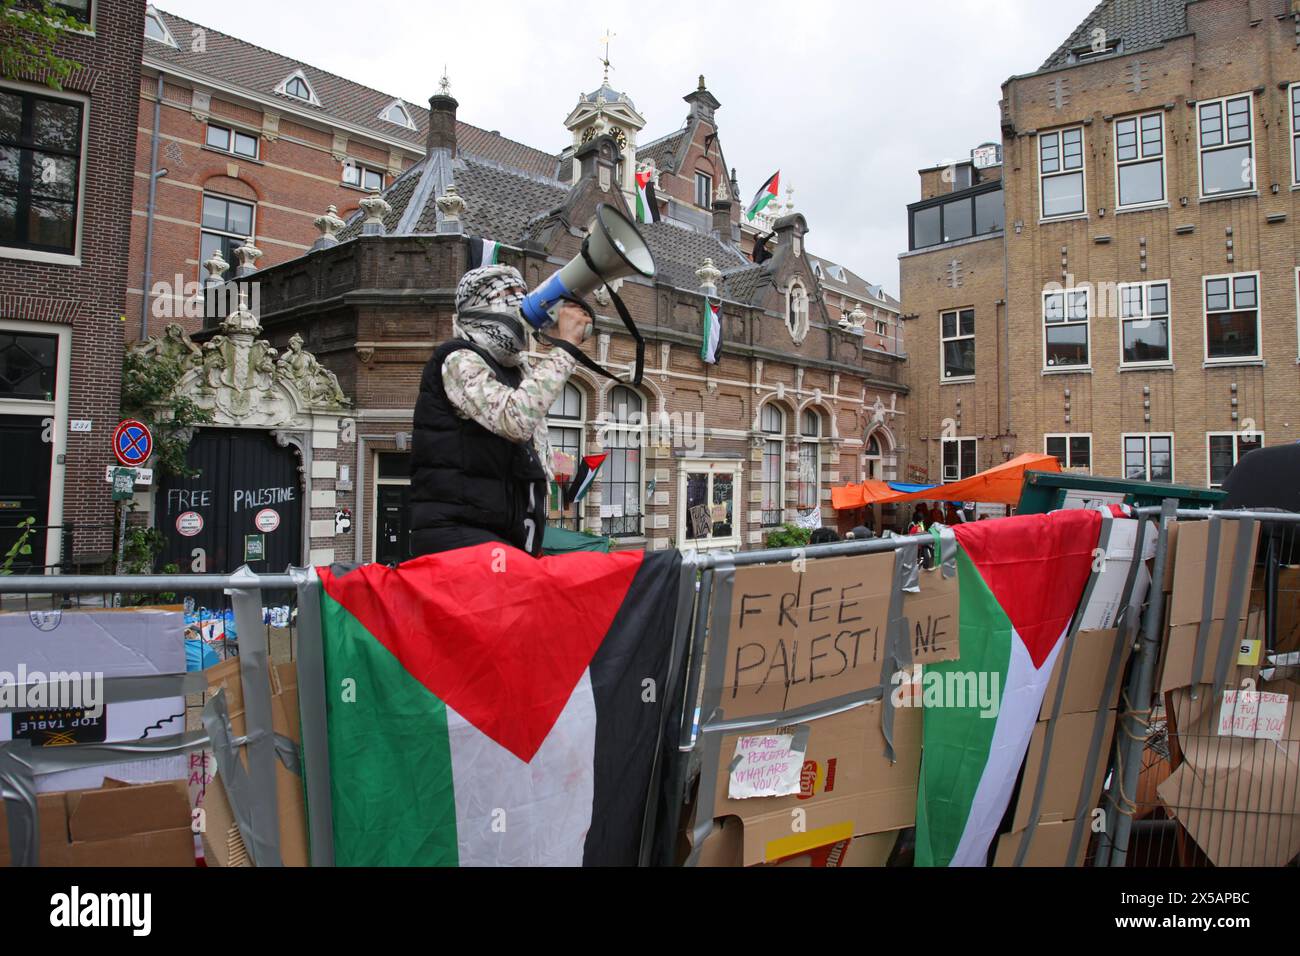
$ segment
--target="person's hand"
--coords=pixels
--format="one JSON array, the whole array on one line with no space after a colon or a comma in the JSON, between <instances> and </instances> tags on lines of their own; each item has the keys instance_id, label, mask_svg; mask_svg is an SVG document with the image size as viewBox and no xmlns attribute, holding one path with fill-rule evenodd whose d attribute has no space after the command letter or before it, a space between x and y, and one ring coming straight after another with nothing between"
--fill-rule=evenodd
<instances>
[{"instance_id":1,"label":"person's hand","mask_svg":"<svg viewBox=\"0 0 1300 956\"><path fill-rule=\"evenodd\" d=\"M556 333L557 337L579 347L586 338L586 330L591 321L587 311L569 301L562 301L556 313Z\"/></svg>"}]
</instances>

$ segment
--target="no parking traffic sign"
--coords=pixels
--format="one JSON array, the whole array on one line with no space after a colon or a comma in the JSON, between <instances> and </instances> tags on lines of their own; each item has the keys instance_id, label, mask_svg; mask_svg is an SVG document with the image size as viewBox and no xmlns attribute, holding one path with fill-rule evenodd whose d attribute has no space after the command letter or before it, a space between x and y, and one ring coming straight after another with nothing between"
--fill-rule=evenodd
<instances>
[{"instance_id":1,"label":"no parking traffic sign","mask_svg":"<svg viewBox=\"0 0 1300 956\"><path fill-rule=\"evenodd\" d=\"M113 434L113 451L121 464L130 467L140 466L147 462L152 453L153 438L149 428L141 422L127 419L119 423Z\"/></svg>"}]
</instances>

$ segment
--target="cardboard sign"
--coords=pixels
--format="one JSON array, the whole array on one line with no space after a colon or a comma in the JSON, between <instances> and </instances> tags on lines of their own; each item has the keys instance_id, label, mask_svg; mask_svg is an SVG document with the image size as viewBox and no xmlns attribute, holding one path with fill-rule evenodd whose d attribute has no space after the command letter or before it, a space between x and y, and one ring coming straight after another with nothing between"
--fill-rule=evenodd
<instances>
[{"instance_id":1,"label":"cardboard sign","mask_svg":"<svg viewBox=\"0 0 1300 956\"><path fill-rule=\"evenodd\" d=\"M799 745L795 745L795 735L790 734L744 735L737 739L735 755L731 765L727 795L732 799L792 795L800 792L800 774L803 767L806 739Z\"/></svg>"},{"instance_id":2,"label":"cardboard sign","mask_svg":"<svg viewBox=\"0 0 1300 956\"><path fill-rule=\"evenodd\" d=\"M907 620L912 643L913 662L921 664L955 660L960 657L959 638L960 625L959 606L959 576L945 578L939 569L919 571L920 593L905 593L903 611Z\"/></svg>"},{"instance_id":3,"label":"cardboard sign","mask_svg":"<svg viewBox=\"0 0 1300 956\"><path fill-rule=\"evenodd\" d=\"M711 533L711 526L709 520L709 511L706 505L701 504L691 508L689 512L689 518L691 526L691 533L693 538L702 538L709 537Z\"/></svg>"},{"instance_id":4,"label":"cardboard sign","mask_svg":"<svg viewBox=\"0 0 1300 956\"><path fill-rule=\"evenodd\" d=\"M1286 694L1271 692L1225 690L1220 708L1218 728L1218 736L1228 736L1281 741L1285 730L1289 700Z\"/></svg>"}]
</instances>

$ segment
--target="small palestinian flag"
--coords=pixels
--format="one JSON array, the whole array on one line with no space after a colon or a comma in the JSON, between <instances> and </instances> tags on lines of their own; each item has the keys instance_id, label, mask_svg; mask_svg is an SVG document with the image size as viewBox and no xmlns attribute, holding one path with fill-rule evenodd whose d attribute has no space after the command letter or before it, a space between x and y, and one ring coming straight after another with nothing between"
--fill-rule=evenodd
<instances>
[{"instance_id":1,"label":"small palestinian flag","mask_svg":"<svg viewBox=\"0 0 1300 956\"><path fill-rule=\"evenodd\" d=\"M590 488L601 465L607 456L604 454L584 456L578 465L573 476L565 488L563 501L566 508L582 499Z\"/></svg>"},{"instance_id":2,"label":"small palestinian flag","mask_svg":"<svg viewBox=\"0 0 1300 956\"><path fill-rule=\"evenodd\" d=\"M493 240L475 237L471 237L469 241L468 270L471 270L499 263L501 247L499 243Z\"/></svg>"},{"instance_id":3,"label":"small palestinian flag","mask_svg":"<svg viewBox=\"0 0 1300 956\"><path fill-rule=\"evenodd\" d=\"M640 223L659 222L660 216L654 184L653 171L646 170L637 173L635 178L637 186L636 203L636 221Z\"/></svg>"},{"instance_id":4,"label":"small palestinian flag","mask_svg":"<svg viewBox=\"0 0 1300 956\"><path fill-rule=\"evenodd\" d=\"M714 364L718 363L721 341L721 324L718 308L706 297L702 311L702 339L701 358L707 364Z\"/></svg>"},{"instance_id":5,"label":"small palestinian flag","mask_svg":"<svg viewBox=\"0 0 1300 956\"><path fill-rule=\"evenodd\" d=\"M581 552L535 559L520 551L487 543L409 560L396 569L374 563L343 572L319 567L326 681L327 721L335 852L337 865L482 866L636 865L665 728L680 552Z\"/></svg>"},{"instance_id":6,"label":"small palestinian flag","mask_svg":"<svg viewBox=\"0 0 1300 956\"><path fill-rule=\"evenodd\" d=\"M757 192L746 213L747 220L752 222L757 215L774 199L779 196L779 169L763 185Z\"/></svg>"}]
</instances>

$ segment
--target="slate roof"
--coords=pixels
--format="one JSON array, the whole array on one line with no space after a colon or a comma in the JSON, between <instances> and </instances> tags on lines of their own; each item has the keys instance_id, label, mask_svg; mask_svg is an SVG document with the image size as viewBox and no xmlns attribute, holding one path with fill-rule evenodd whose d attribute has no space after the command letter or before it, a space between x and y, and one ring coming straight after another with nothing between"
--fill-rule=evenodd
<instances>
[{"instance_id":1,"label":"slate roof","mask_svg":"<svg viewBox=\"0 0 1300 956\"><path fill-rule=\"evenodd\" d=\"M524 237L525 229L535 217L560 205L568 194L570 188L554 180L526 176L507 167L467 158L457 158L453 166L453 178L458 192L465 200L468 208L462 219L464 231L468 234L492 239L514 245ZM436 207L431 196L417 222L415 232L432 233L436 228Z\"/></svg>"},{"instance_id":2,"label":"slate roof","mask_svg":"<svg viewBox=\"0 0 1300 956\"><path fill-rule=\"evenodd\" d=\"M671 167L684 138L689 131L689 127L686 127L637 148L637 159L643 162L653 158L656 169L663 170Z\"/></svg>"},{"instance_id":3,"label":"slate roof","mask_svg":"<svg viewBox=\"0 0 1300 956\"><path fill-rule=\"evenodd\" d=\"M1043 64L1040 70L1069 65L1072 51L1090 46L1093 41L1093 30L1104 30L1108 43L1122 38L1124 53L1130 53L1156 46L1168 39L1187 32L1186 11L1186 0L1103 0Z\"/></svg>"},{"instance_id":4,"label":"slate roof","mask_svg":"<svg viewBox=\"0 0 1300 956\"><path fill-rule=\"evenodd\" d=\"M282 101L296 110L319 116L323 123L345 122L394 139L401 140L422 151L425 144L428 122L428 107L401 100L415 125L415 130L378 118L381 111L398 98L177 16L160 10L159 14L177 42L178 48L146 38L143 55L241 90ZM457 143L459 151L520 169L530 174L551 177L557 172L558 156L512 141L497 133L457 121ZM300 69L320 102L320 107L275 91L281 81ZM192 52L190 42L195 30L203 30L206 52Z\"/></svg>"},{"instance_id":5,"label":"slate roof","mask_svg":"<svg viewBox=\"0 0 1300 956\"><path fill-rule=\"evenodd\" d=\"M808 254L810 263L820 263L821 267L820 281L832 293L844 292L851 296L864 299L871 299L896 310L902 304L887 293L879 287L879 295L874 294L872 284L846 267L810 252ZM837 279L827 270L831 265L842 269L845 277L843 281Z\"/></svg>"},{"instance_id":6,"label":"slate roof","mask_svg":"<svg viewBox=\"0 0 1300 956\"><path fill-rule=\"evenodd\" d=\"M718 291L726 298L741 298L747 302L756 287L749 276L741 277L737 270L761 272L761 268L752 264L740 251L730 244L721 242L709 234L691 231L667 222L645 224L640 227L655 259L658 278L678 288L694 291L699 289L699 280L695 274L706 256L712 258L715 266L725 274ZM739 288L746 293L742 296L733 294L731 284L734 273Z\"/></svg>"}]
</instances>

